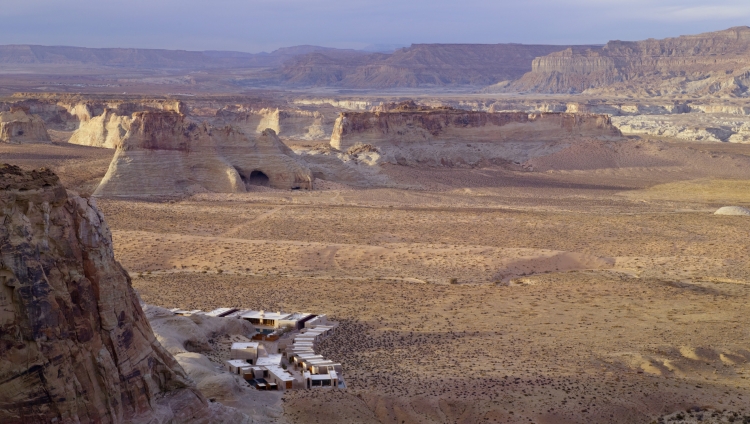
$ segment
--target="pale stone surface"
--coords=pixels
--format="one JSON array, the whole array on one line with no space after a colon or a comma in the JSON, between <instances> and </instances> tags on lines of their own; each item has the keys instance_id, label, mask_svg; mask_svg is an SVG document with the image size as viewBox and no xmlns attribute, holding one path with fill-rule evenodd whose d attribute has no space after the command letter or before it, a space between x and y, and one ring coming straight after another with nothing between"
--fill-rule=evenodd
<instances>
[{"instance_id":1,"label":"pale stone surface","mask_svg":"<svg viewBox=\"0 0 750 424\"><path fill-rule=\"evenodd\" d=\"M119 115L110 109L105 109L101 115L95 116L81 123L79 127L72 135L68 142L74 144L114 149L123 142L132 121L132 116L127 116Z\"/></svg>"},{"instance_id":2,"label":"pale stone surface","mask_svg":"<svg viewBox=\"0 0 750 424\"><path fill-rule=\"evenodd\" d=\"M118 146L108 171L94 194L98 196L127 196L178 195L202 192L238 193L247 191L247 186L255 184L287 189L297 188L313 189L313 177L310 171L296 155L280 141L273 130L265 130L255 140L233 127L215 128L205 123L198 124L187 121L183 115L172 112L136 112L127 133Z\"/></svg>"},{"instance_id":3,"label":"pale stone surface","mask_svg":"<svg viewBox=\"0 0 750 424\"><path fill-rule=\"evenodd\" d=\"M744 207L736 206L726 206L718 209L714 214L717 215L725 215L746 216L750 216L750 209Z\"/></svg>"},{"instance_id":4,"label":"pale stone surface","mask_svg":"<svg viewBox=\"0 0 750 424\"><path fill-rule=\"evenodd\" d=\"M48 134L43 120L38 116L29 113L28 109L20 107L14 107L6 112L0 112L0 142L11 143L49 142L50 138Z\"/></svg>"},{"instance_id":5,"label":"pale stone surface","mask_svg":"<svg viewBox=\"0 0 750 424\"><path fill-rule=\"evenodd\" d=\"M227 422L244 422L245 416L224 408L211 408L176 361L157 341L132 289L129 276L114 258L110 232L94 201L66 191L54 174L45 170L26 172L17 167L0 166L0 248L0 421L4 423L53 422L73 423L172 422L210 423L218 413Z\"/></svg>"},{"instance_id":6,"label":"pale stone surface","mask_svg":"<svg viewBox=\"0 0 750 424\"><path fill-rule=\"evenodd\" d=\"M277 135L285 139L306 140L323 140L329 138L335 121L334 114L326 114L316 110L315 111L294 109L264 108L256 109L243 106L234 105L221 108L216 114L221 122L238 128L248 135L260 134L266 129L273 129Z\"/></svg>"},{"instance_id":7,"label":"pale stone surface","mask_svg":"<svg viewBox=\"0 0 750 424\"><path fill-rule=\"evenodd\" d=\"M690 113L686 114L660 115L646 115L613 117L612 122L625 135L653 136L674 138L687 141L702 142L717 142L750 143L750 117L736 114Z\"/></svg>"}]
</instances>

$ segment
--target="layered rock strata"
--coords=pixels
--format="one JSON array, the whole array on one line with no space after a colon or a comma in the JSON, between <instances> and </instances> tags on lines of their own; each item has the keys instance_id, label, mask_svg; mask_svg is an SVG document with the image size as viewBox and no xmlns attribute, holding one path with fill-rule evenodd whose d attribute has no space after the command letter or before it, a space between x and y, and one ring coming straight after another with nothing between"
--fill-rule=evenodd
<instances>
[{"instance_id":1,"label":"layered rock strata","mask_svg":"<svg viewBox=\"0 0 750 424\"><path fill-rule=\"evenodd\" d=\"M199 124L188 121L184 115L173 112L138 112L133 115L125 135L116 147L116 151L107 173L95 192L94 196L125 196L180 195L201 192L237 193L246 191L254 185L262 185L283 189L313 189L313 177L310 171L296 155L280 141L273 130L265 130L256 138L250 138L235 127L214 128L206 123Z\"/></svg>"},{"instance_id":2,"label":"layered rock strata","mask_svg":"<svg viewBox=\"0 0 750 424\"><path fill-rule=\"evenodd\" d=\"M43 120L38 116L29 113L28 108L14 107L5 112L0 112L0 142L13 143L50 142L50 138L48 134Z\"/></svg>"},{"instance_id":3,"label":"layered rock strata","mask_svg":"<svg viewBox=\"0 0 750 424\"><path fill-rule=\"evenodd\" d=\"M491 142L558 139L568 136L620 136L619 132L611 123L610 118L606 115L586 114L509 112L493 113L469 111L447 108L431 108L405 104L398 107L372 112L347 112L341 113L335 124L330 144L336 149L345 150L359 143L364 143L372 145L416 143L435 141L469 142L474 141Z\"/></svg>"},{"instance_id":4,"label":"layered rock strata","mask_svg":"<svg viewBox=\"0 0 750 424\"><path fill-rule=\"evenodd\" d=\"M616 95L663 96L697 96L740 97L747 96L750 83L750 27L737 27L723 31L658 40L651 39L636 42L611 41L602 48L594 48L581 51L565 50L536 58L533 62L531 71L507 87L505 91L557 93L604 93Z\"/></svg>"},{"instance_id":5,"label":"layered rock strata","mask_svg":"<svg viewBox=\"0 0 750 424\"><path fill-rule=\"evenodd\" d=\"M68 142L74 144L113 149L122 144L123 139L126 135L132 121L132 116L117 114L113 109L105 109L100 115L92 117L87 120L81 122L79 127L71 136Z\"/></svg>"},{"instance_id":6,"label":"layered rock strata","mask_svg":"<svg viewBox=\"0 0 750 424\"><path fill-rule=\"evenodd\" d=\"M406 48L400 49L391 54L354 54L334 56L325 52L316 52L296 57L284 63L280 71L284 84L302 86L337 86L355 88L378 88L471 85L487 85L506 80L514 80L531 70L531 64L534 58L564 49L568 46L544 45L497 44L416 44ZM590 46L569 46L577 50Z\"/></svg>"},{"instance_id":7,"label":"layered rock strata","mask_svg":"<svg viewBox=\"0 0 750 424\"><path fill-rule=\"evenodd\" d=\"M114 259L110 231L93 201L66 191L54 174L46 170L26 172L17 167L4 165L0 169L0 297L0 423L54 422L63 423L165 423L170 422L207 423L216 418L215 412L169 353L157 342L132 288L128 274ZM224 415L229 422L237 422L238 416Z\"/></svg>"},{"instance_id":8,"label":"layered rock strata","mask_svg":"<svg viewBox=\"0 0 750 424\"><path fill-rule=\"evenodd\" d=\"M277 135L285 139L306 140L323 140L329 138L335 119L333 113L327 116L319 111L297 110L293 109L287 110L276 108L265 108L257 109L240 106L228 106L217 111L216 116L224 123L237 127L248 135L259 134L269 128L275 131Z\"/></svg>"},{"instance_id":9,"label":"layered rock strata","mask_svg":"<svg viewBox=\"0 0 750 424\"><path fill-rule=\"evenodd\" d=\"M619 128L624 135L629 135L662 137L695 142L715 142L750 143L750 118L742 115L690 113L691 114L625 116L611 118L613 124Z\"/></svg>"},{"instance_id":10,"label":"layered rock strata","mask_svg":"<svg viewBox=\"0 0 750 424\"><path fill-rule=\"evenodd\" d=\"M475 112L448 108L431 108L407 102L396 106L381 106L377 112L342 112L335 125L330 143L333 148L344 151L366 145L375 150L379 160L403 165L456 166L514 162L518 164L533 157L550 154L565 147L564 143L580 137L613 138L620 137L620 132L611 123L609 116L590 114L506 112L500 113Z\"/></svg>"}]
</instances>

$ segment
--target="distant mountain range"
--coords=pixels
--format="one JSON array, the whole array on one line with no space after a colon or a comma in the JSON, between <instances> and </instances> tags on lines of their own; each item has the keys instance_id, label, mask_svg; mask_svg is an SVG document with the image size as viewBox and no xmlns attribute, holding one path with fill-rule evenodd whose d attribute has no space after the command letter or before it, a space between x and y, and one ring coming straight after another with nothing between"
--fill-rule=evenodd
<instances>
[{"instance_id":1,"label":"distant mountain range","mask_svg":"<svg viewBox=\"0 0 750 424\"><path fill-rule=\"evenodd\" d=\"M485 87L485 91L543 93L598 93L611 95L668 96L714 96L749 97L750 91L750 27L737 27L722 31L658 40L651 39L637 42L612 41L603 46L496 44L414 44L408 47L370 45L366 50L348 50L305 45L279 49L273 52L256 54L227 51L200 51L19 45L0 46L0 66L73 65L100 67L173 70L178 71L263 68L267 71L237 84L291 87L333 87L355 89L373 89L435 87Z\"/></svg>"},{"instance_id":2,"label":"distant mountain range","mask_svg":"<svg viewBox=\"0 0 750 424\"><path fill-rule=\"evenodd\" d=\"M187 70L196 69L235 68L278 67L291 58L316 52L324 53L334 57L343 54L349 55L366 54L366 52L304 45L279 49L271 53L251 53L228 51L198 51L126 48L92 48L61 46L19 45L0 45L0 64L37 65L81 65L132 68L177 69Z\"/></svg>"}]
</instances>

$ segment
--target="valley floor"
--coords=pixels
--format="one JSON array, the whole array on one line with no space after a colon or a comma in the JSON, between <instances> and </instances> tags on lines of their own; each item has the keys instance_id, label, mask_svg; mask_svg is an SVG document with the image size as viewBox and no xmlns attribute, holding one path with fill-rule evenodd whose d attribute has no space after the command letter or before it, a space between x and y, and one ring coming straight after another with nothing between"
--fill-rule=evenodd
<instances>
[{"instance_id":1,"label":"valley floor","mask_svg":"<svg viewBox=\"0 0 750 424\"><path fill-rule=\"evenodd\" d=\"M568 168L550 162L537 164L537 172L524 172L498 168L436 169L384 166L387 176L414 189L335 187L311 192L265 190L239 195L201 195L180 199L98 199L112 232L116 256L133 278L133 284L145 302L165 307L207 310L227 306L271 310L300 310L327 314L342 323L341 330L322 344L323 355L344 365L347 391L299 391L285 394L281 420L293 423L338 422L465 422L606 422L643 423L693 407L750 413L750 354L747 305L750 301L749 218L711 214L727 204L749 206L750 169L742 165L750 159L750 146L663 144L666 153L695 166L664 163L651 166ZM85 188L90 175L105 171L79 165L74 157L58 163L64 183ZM714 169L721 178L706 177Z\"/></svg>"}]
</instances>

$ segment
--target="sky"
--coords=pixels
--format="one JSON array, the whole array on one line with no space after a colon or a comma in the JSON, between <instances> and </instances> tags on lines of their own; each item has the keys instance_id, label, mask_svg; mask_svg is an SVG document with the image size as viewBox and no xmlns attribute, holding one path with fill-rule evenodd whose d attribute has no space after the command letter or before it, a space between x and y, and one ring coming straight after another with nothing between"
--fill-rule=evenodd
<instances>
[{"instance_id":1,"label":"sky","mask_svg":"<svg viewBox=\"0 0 750 424\"><path fill-rule=\"evenodd\" d=\"M229 50L249 52L271 51L281 47L308 44L332 47L361 49L369 45L409 45L413 43L515 43L538 44L603 44L610 40L637 40L693 34L750 24L750 0L382 0L376 1L354 0L68 0L0 0L0 44L67 45L89 47L125 47L197 50Z\"/></svg>"}]
</instances>

